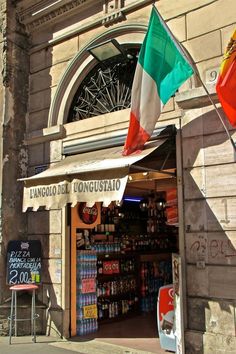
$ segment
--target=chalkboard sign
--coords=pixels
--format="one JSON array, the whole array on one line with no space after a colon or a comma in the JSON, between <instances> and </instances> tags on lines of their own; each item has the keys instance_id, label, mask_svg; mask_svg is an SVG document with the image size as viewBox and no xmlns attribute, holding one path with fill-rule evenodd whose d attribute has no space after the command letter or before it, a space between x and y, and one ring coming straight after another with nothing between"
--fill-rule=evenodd
<instances>
[{"instance_id":1,"label":"chalkboard sign","mask_svg":"<svg viewBox=\"0 0 236 354\"><path fill-rule=\"evenodd\" d=\"M40 241L36 240L24 241L14 240L16 241L9 241L7 249L7 284L11 285L20 284L26 284L30 283L39 284L41 281L41 245Z\"/></svg>"}]
</instances>

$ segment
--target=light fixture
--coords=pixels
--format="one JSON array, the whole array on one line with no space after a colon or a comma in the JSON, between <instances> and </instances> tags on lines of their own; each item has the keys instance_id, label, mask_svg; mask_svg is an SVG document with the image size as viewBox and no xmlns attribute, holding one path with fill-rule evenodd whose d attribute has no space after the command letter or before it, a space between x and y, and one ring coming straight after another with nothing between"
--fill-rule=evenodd
<instances>
[{"instance_id":1,"label":"light fixture","mask_svg":"<svg viewBox=\"0 0 236 354\"><path fill-rule=\"evenodd\" d=\"M110 40L98 44L93 46L88 47L87 49L94 58L101 62L119 55L124 55L124 51L120 44L114 39L110 39Z\"/></svg>"},{"instance_id":2,"label":"light fixture","mask_svg":"<svg viewBox=\"0 0 236 354\"><path fill-rule=\"evenodd\" d=\"M131 60L134 58L133 55L132 56L129 52L127 55L127 57L130 61Z\"/></svg>"},{"instance_id":3,"label":"light fixture","mask_svg":"<svg viewBox=\"0 0 236 354\"><path fill-rule=\"evenodd\" d=\"M142 199L139 204L140 210L143 212L147 210L148 208L148 200L146 199Z\"/></svg>"},{"instance_id":4,"label":"light fixture","mask_svg":"<svg viewBox=\"0 0 236 354\"><path fill-rule=\"evenodd\" d=\"M121 200L117 200L116 202L115 200L115 205L119 207L121 207L123 203L123 201Z\"/></svg>"},{"instance_id":5,"label":"light fixture","mask_svg":"<svg viewBox=\"0 0 236 354\"><path fill-rule=\"evenodd\" d=\"M140 203L141 202L141 198L135 197L124 197L123 201L124 199L124 201L135 202Z\"/></svg>"},{"instance_id":6,"label":"light fixture","mask_svg":"<svg viewBox=\"0 0 236 354\"><path fill-rule=\"evenodd\" d=\"M161 199L158 199L155 201L157 210L159 211L163 211L161 210L165 209L165 200L160 198Z\"/></svg>"}]
</instances>

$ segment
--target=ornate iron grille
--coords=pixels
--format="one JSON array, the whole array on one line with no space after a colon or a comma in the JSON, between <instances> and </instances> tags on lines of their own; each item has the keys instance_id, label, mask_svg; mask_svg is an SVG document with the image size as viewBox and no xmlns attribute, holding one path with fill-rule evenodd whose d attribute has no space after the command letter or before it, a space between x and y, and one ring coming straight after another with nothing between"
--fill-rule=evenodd
<instances>
[{"instance_id":1,"label":"ornate iron grille","mask_svg":"<svg viewBox=\"0 0 236 354\"><path fill-rule=\"evenodd\" d=\"M137 61L137 57L139 49L132 48L127 51L125 56L118 56L113 59L96 65L81 83L74 97L69 113L68 122L76 121L120 110L125 109L130 107L131 91Z\"/></svg>"}]
</instances>

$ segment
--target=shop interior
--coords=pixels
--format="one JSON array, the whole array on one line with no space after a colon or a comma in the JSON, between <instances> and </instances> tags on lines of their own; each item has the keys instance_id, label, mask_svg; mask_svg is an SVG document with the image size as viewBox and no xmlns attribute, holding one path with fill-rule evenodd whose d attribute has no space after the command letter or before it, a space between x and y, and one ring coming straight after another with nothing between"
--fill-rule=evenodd
<instances>
[{"instance_id":1,"label":"shop interior","mask_svg":"<svg viewBox=\"0 0 236 354\"><path fill-rule=\"evenodd\" d=\"M131 167L125 192L121 202L112 202L108 207L104 207L100 203L100 223L93 228L76 228L77 255L76 284L76 329L77 335L84 340L94 338L105 340L125 346L131 346L130 340L135 339L132 345L138 349L145 349L141 346L153 346L157 349L155 341L158 337L157 318L157 301L159 288L164 285L172 283L172 253L178 253L178 226L176 168L176 152L174 139L169 139L152 154L139 163L138 167ZM137 338L145 338L148 342L138 344ZM78 203L77 208L83 208L85 203ZM93 219L93 210L87 216ZM87 282L82 279L94 279Z\"/></svg>"}]
</instances>

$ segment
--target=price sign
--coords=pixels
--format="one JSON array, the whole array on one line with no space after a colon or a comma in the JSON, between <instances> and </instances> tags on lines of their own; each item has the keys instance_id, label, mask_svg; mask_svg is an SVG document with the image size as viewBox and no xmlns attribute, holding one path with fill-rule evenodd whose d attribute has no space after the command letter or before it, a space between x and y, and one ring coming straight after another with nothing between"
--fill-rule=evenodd
<instances>
[{"instance_id":1,"label":"price sign","mask_svg":"<svg viewBox=\"0 0 236 354\"><path fill-rule=\"evenodd\" d=\"M96 285L95 278L92 278L88 279L82 279L82 291L80 291L84 294L88 293L92 293L96 292Z\"/></svg>"},{"instance_id":2,"label":"price sign","mask_svg":"<svg viewBox=\"0 0 236 354\"><path fill-rule=\"evenodd\" d=\"M38 284L41 283L41 245L40 241L36 240L24 241L16 240L14 241L9 241L7 249L7 284L11 285L20 284L34 283Z\"/></svg>"},{"instance_id":3,"label":"price sign","mask_svg":"<svg viewBox=\"0 0 236 354\"><path fill-rule=\"evenodd\" d=\"M86 319L94 318L96 319L98 317L97 312L97 305L95 304L91 304L93 305L84 306L83 309L83 318Z\"/></svg>"}]
</instances>

